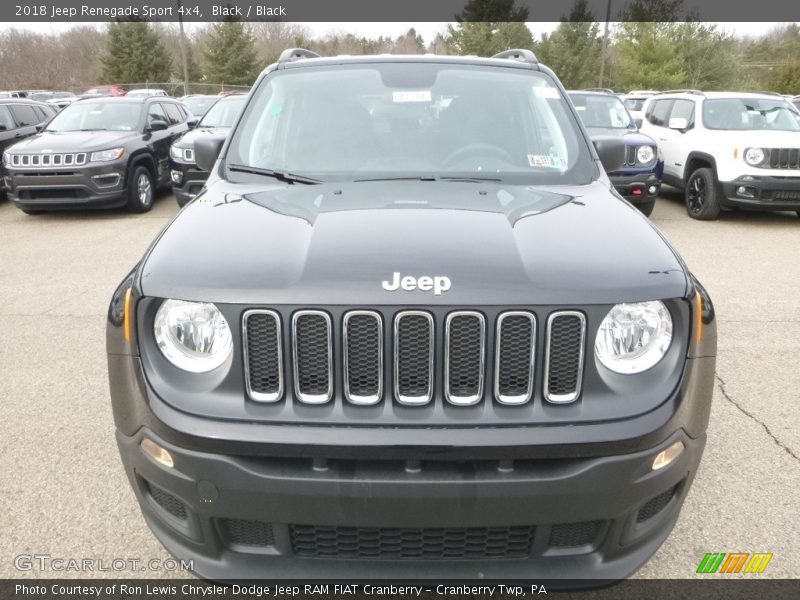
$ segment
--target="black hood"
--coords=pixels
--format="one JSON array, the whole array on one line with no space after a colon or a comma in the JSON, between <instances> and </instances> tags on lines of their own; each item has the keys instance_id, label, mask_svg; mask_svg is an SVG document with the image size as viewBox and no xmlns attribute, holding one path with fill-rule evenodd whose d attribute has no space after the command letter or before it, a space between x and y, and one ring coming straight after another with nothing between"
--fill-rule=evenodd
<instances>
[{"instance_id":1,"label":"black hood","mask_svg":"<svg viewBox=\"0 0 800 600\"><path fill-rule=\"evenodd\" d=\"M178 140L172 144L176 147L185 148L191 148L196 140L201 137L208 136L213 136L215 137L227 135L230 130L230 127L197 127L188 131Z\"/></svg>"},{"instance_id":2,"label":"black hood","mask_svg":"<svg viewBox=\"0 0 800 600\"><path fill-rule=\"evenodd\" d=\"M51 151L55 153L78 152L88 152L108 149L123 145L129 140L142 137L141 132L121 131L92 131L58 132L44 131L15 144L12 152L23 153L37 153L45 151Z\"/></svg>"},{"instance_id":3,"label":"black hood","mask_svg":"<svg viewBox=\"0 0 800 600\"><path fill-rule=\"evenodd\" d=\"M259 304L472 305L596 304L681 297L686 293L687 277L682 264L654 226L634 208L612 195L606 184L541 188L492 184L442 182L395 182L276 186L249 192L220 180L182 211L164 231L146 257L140 276L144 295L192 300ZM381 284L395 273L413 276L448 276L452 288L438 296L431 291L385 291Z\"/></svg>"}]
</instances>

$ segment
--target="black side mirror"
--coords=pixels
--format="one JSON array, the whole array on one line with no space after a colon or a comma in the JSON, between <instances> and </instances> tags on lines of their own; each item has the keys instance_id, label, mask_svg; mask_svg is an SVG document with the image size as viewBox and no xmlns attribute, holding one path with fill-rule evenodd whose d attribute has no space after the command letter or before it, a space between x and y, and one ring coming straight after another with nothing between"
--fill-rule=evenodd
<instances>
[{"instance_id":1,"label":"black side mirror","mask_svg":"<svg viewBox=\"0 0 800 600\"><path fill-rule=\"evenodd\" d=\"M221 150L226 138L223 136L204 136L194 141L195 161L199 169L205 171L211 171L216 161L220 154Z\"/></svg>"},{"instance_id":2,"label":"black side mirror","mask_svg":"<svg viewBox=\"0 0 800 600\"><path fill-rule=\"evenodd\" d=\"M148 124L147 130L150 132L163 131L168 128L168 124L162 121L155 121Z\"/></svg>"},{"instance_id":3,"label":"black side mirror","mask_svg":"<svg viewBox=\"0 0 800 600\"><path fill-rule=\"evenodd\" d=\"M606 137L601 137L593 138L592 141L598 156L606 172L610 173L619 169L624 165L625 157L625 142L619 137L612 136Z\"/></svg>"},{"instance_id":4,"label":"black side mirror","mask_svg":"<svg viewBox=\"0 0 800 600\"><path fill-rule=\"evenodd\" d=\"M200 120L200 117L194 116L192 117L191 117L186 121L188 128L192 129L192 128L196 127Z\"/></svg>"}]
</instances>

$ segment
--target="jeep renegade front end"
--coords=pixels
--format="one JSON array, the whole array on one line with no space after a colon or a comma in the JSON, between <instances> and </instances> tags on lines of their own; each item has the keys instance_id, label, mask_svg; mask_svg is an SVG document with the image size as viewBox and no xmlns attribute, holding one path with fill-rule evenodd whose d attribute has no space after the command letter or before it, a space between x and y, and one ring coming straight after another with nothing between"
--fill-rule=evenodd
<instances>
[{"instance_id":1,"label":"jeep renegade front end","mask_svg":"<svg viewBox=\"0 0 800 600\"><path fill-rule=\"evenodd\" d=\"M121 458L148 525L172 555L192 560L197 574L214 579L623 578L638 569L661 545L674 525L702 457L713 386L717 332L711 300L649 219L616 196L602 165L613 171L624 160L623 143L613 138L593 146L559 80L528 51L509 51L492 58L430 56L318 57L305 50L289 50L262 74L226 140L202 139L195 144L195 160L211 172L206 189L170 222L115 292L109 309L107 345L111 393Z\"/></svg>"}]
</instances>

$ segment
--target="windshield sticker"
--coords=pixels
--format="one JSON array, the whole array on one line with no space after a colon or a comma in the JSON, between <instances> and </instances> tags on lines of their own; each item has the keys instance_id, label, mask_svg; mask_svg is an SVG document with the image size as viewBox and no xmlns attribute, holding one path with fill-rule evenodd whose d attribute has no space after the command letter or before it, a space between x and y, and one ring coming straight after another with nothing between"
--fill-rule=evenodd
<instances>
[{"instance_id":1,"label":"windshield sticker","mask_svg":"<svg viewBox=\"0 0 800 600\"><path fill-rule=\"evenodd\" d=\"M586 111L586 106L580 105L575 105L576 112L577 111Z\"/></svg>"},{"instance_id":2,"label":"windshield sticker","mask_svg":"<svg viewBox=\"0 0 800 600\"><path fill-rule=\"evenodd\" d=\"M392 97L394 103L417 102L432 102L431 90L420 90L418 91L393 91Z\"/></svg>"},{"instance_id":3,"label":"windshield sticker","mask_svg":"<svg viewBox=\"0 0 800 600\"><path fill-rule=\"evenodd\" d=\"M540 87L534 87L533 90L535 95L540 98L549 99L559 99L560 97L557 89L552 87L546 86L542 86Z\"/></svg>"},{"instance_id":4,"label":"windshield sticker","mask_svg":"<svg viewBox=\"0 0 800 600\"><path fill-rule=\"evenodd\" d=\"M282 111L282 105L277 104L279 105L275 105L271 106L268 110L268 113L273 116L275 116L279 115Z\"/></svg>"},{"instance_id":5,"label":"windshield sticker","mask_svg":"<svg viewBox=\"0 0 800 600\"><path fill-rule=\"evenodd\" d=\"M528 155L529 166L536 168L549 168L566 169L566 162L562 157L551 155Z\"/></svg>"}]
</instances>

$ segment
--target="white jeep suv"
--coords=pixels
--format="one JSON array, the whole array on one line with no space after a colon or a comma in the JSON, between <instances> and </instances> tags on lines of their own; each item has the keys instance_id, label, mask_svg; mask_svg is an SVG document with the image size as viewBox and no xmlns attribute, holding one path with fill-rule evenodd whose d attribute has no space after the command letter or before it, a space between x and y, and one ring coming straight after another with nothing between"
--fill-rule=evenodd
<instances>
[{"instance_id":1,"label":"white jeep suv","mask_svg":"<svg viewBox=\"0 0 800 600\"><path fill-rule=\"evenodd\" d=\"M693 90L678 90L655 95L649 98L644 108L645 117L640 131L656 139L665 159L663 182L684 190L688 214L693 218L707 220L716 219L722 209L737 208L764 210L795 210L800 217L800 115L787 100L778 95L738 92L701 92Z\"/></svg>"}]
</instances>

